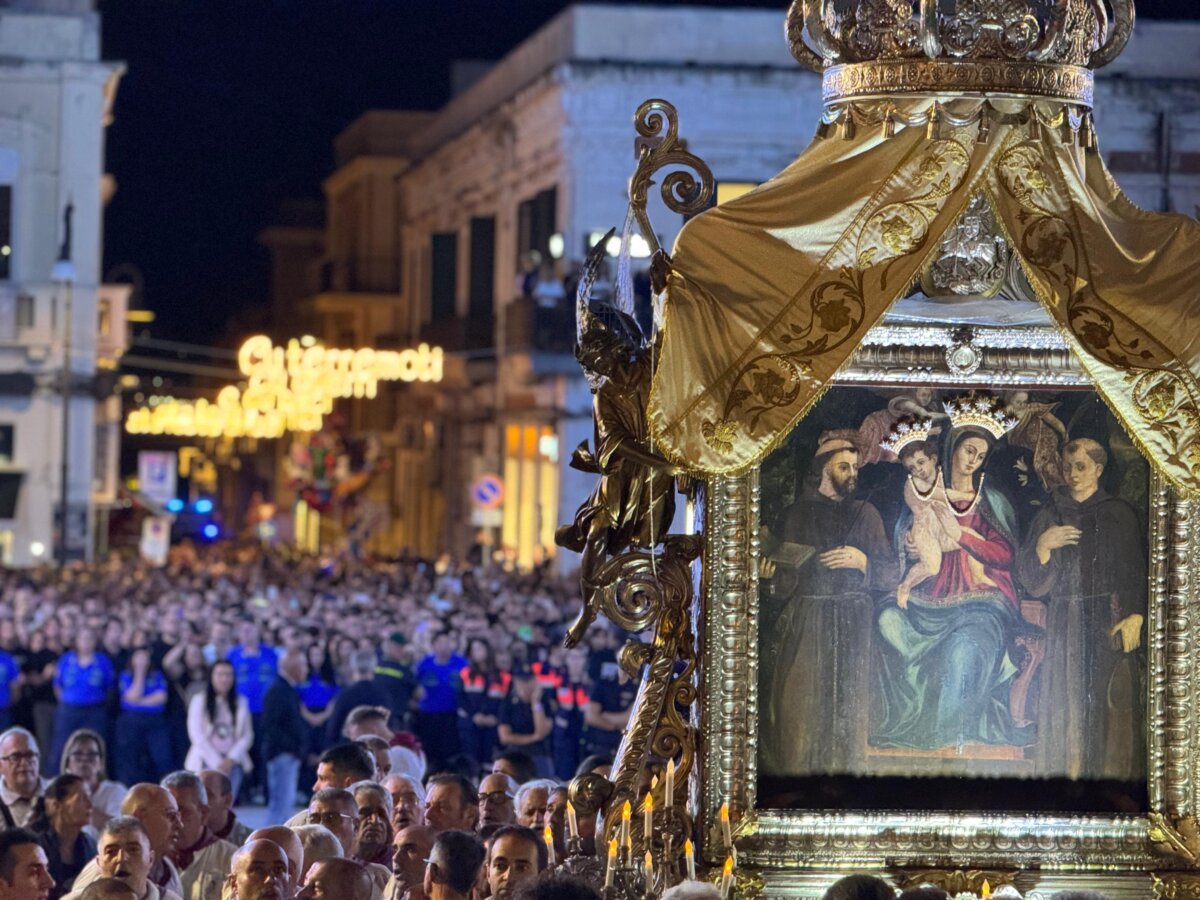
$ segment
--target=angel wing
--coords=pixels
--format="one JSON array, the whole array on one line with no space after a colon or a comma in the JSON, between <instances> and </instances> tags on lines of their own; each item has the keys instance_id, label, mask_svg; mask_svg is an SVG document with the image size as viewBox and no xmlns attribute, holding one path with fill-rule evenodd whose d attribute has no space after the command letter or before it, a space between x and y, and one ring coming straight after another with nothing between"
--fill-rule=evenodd
<instances>
[{"instance_id":1,"label":"angel wing","mask_svg":"<svg viewBox=\"0 0 1200 900\"><path fill-rule=\"evenodd\" d=\"M590 250L585 260L582 274L578 284L576 298L577 325L576 334L577 343L581 343L591 317L591 294L602 264L607 254L607 245L616 232L615 226L609 230Z\"/></svg>"}]
</instances>

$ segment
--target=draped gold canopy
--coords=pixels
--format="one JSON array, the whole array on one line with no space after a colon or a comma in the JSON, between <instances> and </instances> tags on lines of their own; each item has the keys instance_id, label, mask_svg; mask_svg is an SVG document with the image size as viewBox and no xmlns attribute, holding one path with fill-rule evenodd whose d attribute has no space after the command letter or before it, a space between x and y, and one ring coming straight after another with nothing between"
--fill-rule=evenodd
<instances>
[{"instance_id":1,"label":"draped gold canopy","mask_svg":"<svg viewBox=\"0 0 1200 900\"><path fill-rule=\"evenodd\" d=\"M1068 105L1040 100L959 100L935 107L932 98L862 105L856 119L936 120L929 127L856 124L818 138L786 169L753 192L700 215L686 225L675 246L665 305L665 333L648 409L655 445L666 457L692 471L732 474L758 463L807 412L870 329L896 299L906 293L973 195L985 195L1037 294L1090 377L1155 467L1181 492L1200 492L1200 224L1184 216L1143 212L1123 196L1088 139L1080 139Z\"/></svg>"}]
</instances>

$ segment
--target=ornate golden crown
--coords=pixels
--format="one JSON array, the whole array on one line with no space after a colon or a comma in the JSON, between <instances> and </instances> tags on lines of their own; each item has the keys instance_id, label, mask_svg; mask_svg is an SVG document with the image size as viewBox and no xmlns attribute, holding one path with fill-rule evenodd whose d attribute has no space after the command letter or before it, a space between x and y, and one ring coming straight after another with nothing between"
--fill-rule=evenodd
<instances>
[{"instance_id":1,"label":"ornate golden crown","mask_svg":"<svg viewBox=\"0 0 1200 900\"><path fill-rule=\"evenodd\" d=\"M945 403L945 409L953 427L957 428L970 426L982 429L998 439L1018 424L1018 419L1006 411L998 398L987 395L968 396L951 399Z\"/></svg>"},{"instance_id":2,"label":"ornate golden crown","mask_svg":"<svg viewBox=\"0 0 1200 900\"><path fill-rule=\"evenodd\" d=\"M892 427L888 435L880 444L881 448L898 456L904 447L915 442L928 440L933 424L931 419L920 420L913 416L907 416L898 420Z\"/></svg>"},{"instance_id":3,"label":"ornate golden crown","mask_svg":"<svg viewBox=\"0 0 1200 900\"><path fill-rule=\"evenodd\" d=\"M795 59L824 75L823 92L826 104L885 96L927 94L1046 97L1091 107L1094 70L1116 59L1131 35L1135 14L1133 0L1107 0L1113 11L1110 17L1103 0L793 0L787 16L787 37Z\"/></svg>"}]
</instances>

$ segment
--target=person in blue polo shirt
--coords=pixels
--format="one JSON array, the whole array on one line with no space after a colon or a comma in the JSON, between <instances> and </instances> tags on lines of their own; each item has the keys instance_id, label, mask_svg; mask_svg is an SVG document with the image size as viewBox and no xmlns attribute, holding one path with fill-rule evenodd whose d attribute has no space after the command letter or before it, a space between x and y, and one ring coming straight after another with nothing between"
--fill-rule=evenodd
<instances>
[{"instance_id":1,"label":"person in blue polo shirt","mask_svg":"<svg viewBox=\"0 0 1200 900\"><path fill-rule=\"evenodd\" d=\"M228 659L234 670L238 690L246 699L255 735L261 733L263 705L266 692L277 676L278 658L274 649L261 641L261 633L258 625L253 619L245 618L238 625L239 644L229 651ZM247 780L247 788L265 787L262 774L265 770L265 762L262 754L264 743L256 740L250 751L254 766Z\"/></svg>"},{"instance_id":2,"label":"person in blue polo shirt","mask_svg":"<svg viewBox=\"0 0 1200 900\"><path fill-rule=\"evenodd\" d=\"M19 696L20 688L20 669L14 657L6 651L0 649L0 731L7 730L12 724L12 708Z\"/></svg>"},{"instance_id":3,"label":"person in blue polo shirt","mask_svg":"<svg viewBox=\"0 0 1200 900\"><path fill-rule=\"evenodd\" d=\"M65 744L69 735L79 728L89 728L104 735L109 733L109 719L107 711L108 692L114 687L116 679L112 663L105 654L97 652L97 636L91 628L82 625L77 631L74 649L66 652L58 661L53 682L58 702L54 726L53 746L47 764L56 775Z\"/></svg>"},{"instance_id":4,"label":"person in blue polo shirt","mask_svg":"<svg viewBox=\"0 0 1200 900\"><path fill-rule=\"evenodd\" d=\"M153 664L149 647L141 646L132 650L118 681L121 711L116 722L116 773L118 780L128 785L144 781L155 782L172 770L170 735L166 712L168 694L166 678L160 668Z\"/></svg>"},{"instance_id":5,"label":"person in blue polo shirt","mask_svg":"<svg viewBox=\"0 0 1200 900\"><path fill-rule=\"evenodd\" d=\"M458 692L461 688L460 673L468 661L456 653L453 635L444 629L433 638L433 653L421 660L417 668L416 675L420 692L416 722L416 731L427 757L429 771L438 771L448 759L461 751L457 722Z\"/></svg>"}]
</instances>

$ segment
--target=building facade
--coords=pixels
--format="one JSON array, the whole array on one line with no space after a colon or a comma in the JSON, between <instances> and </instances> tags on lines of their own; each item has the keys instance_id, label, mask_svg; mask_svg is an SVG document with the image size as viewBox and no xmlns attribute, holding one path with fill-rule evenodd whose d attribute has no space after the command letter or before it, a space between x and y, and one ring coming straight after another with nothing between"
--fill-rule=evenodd
<instances>
[{"instance_id":1,"label":"building facade","mask_svg":"<svg viewBox=\"0 0 1200 900\"><path fill-rule=\"evenodd\" d=\"M590 394L573 357L573 297L528 296L526 272L540 264L547 280L568 278L596 237L625 220L628 181L635 165L633 112L647 98L660 97L676 105L687 146L712 166L721 202L749 189L783 169L812 139L821 110L819 77L798 67L786 50L781 11L579 5L562 12L435 113L370 111L336 140L337 171L325 182L326 222L322 253L308 264L310 290L287 305L298 323L332 346L405 346L427 341L448 351L444 383L395 389L382 402L358 404L351 413L353 428L379 432L393 467L371 490L391 510L390 524L379 535L380 547L463 553L476 544L504 551L524 566L554 555L554 526L569 519L592 486L592 477L566 467L572 449L591 436ZM1187 48L1200 39L1200 27L1190 23L1143 22L1121 60L1099 80L1097 111L1106 157L1132 199L1145 207L1194 213L1200 194L1200 63ZM669 248L683 222L652 198L651 216L661 244ZM484 502L471 489L486 474L501 477L503 499Z\"/></svg>"},{"instance_id":2,"label":"building facade","mask_svg":"<svg viewBox=\"0 0 1200 900\"><path fill-rule=\"evenodd\" d=\"M64 432L67 428L67 496L65 547L70 558L91 557L105 506L116 499L121 418L119 399L114 396L116 364L125 347L129 286L101 285L103 206L113 186L104 169L104 138L123 65L100 60L100 22L91 0L14 0L0 8L0 206L0 563L21 566L52 560L58 552ZM64 426L64 398L70 400Z\"/></svg>"}]
</instances>

